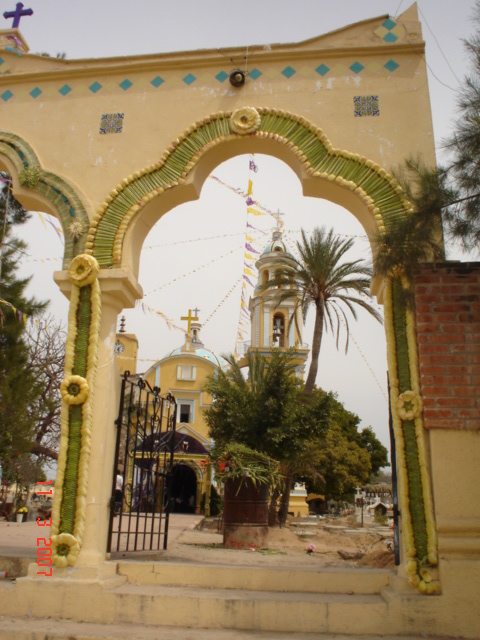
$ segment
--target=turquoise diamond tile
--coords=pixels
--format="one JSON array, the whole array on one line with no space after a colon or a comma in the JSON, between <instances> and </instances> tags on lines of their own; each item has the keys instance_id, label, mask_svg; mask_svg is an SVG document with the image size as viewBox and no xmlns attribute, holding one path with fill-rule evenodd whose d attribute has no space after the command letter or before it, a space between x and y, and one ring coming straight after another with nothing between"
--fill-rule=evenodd
<instances>
[{"instance_id":1,"label":"turquoise diamond tile","mask_svg":"<svg viewBox=\"0 0 480 640\"><path fill-rule=\"evenodd\" d=\"M222 70L222 71L219 72L215 77L218 81L223 83L229 76L226 72Z\"/></svg>"},{"instance_id":2,"label":"turquoise diamond tile","mask_svg":"<svg viewBox=\"0 0 480 640\"><path fill-rule=\"evenodd\" d=\"M360 73L364 68L364 66L360 63L358 61L354 63L349 67L351 71L352 71L356 74Z\"/></svg>"},{"instance_id":3,"label":"turquoise diamond tile","mask_svg":"<svg viewBox=\"0 0 480 640\"><path fill-rule=\"evenodd\" d=\"M124 91L128 90L132 85L133 83L128 79L124 79L119 85Z\"/></svg>"},{"instance_id":4,"label":"turquoise diamond tile","mask_svg":"<svg viewBox=\"0 0 480 640\"><path fill-rule=\"evenodd\" d=\"M397 23L390 18L387 18L382 24L385 28L389 30L393 29L396 25Z\"/></svg>"},{"instance_id":5,"label":"turquoise diamond tile","mask_svg":"<svg viewBox=\"0 0 480 640\"><path fill-rule=\"evenodd\" d=\"M383 39L386 42L395 42L398 38L398 36L391 32L387 33Z\"/></svg>"},{"instance_id":6,"label":"turquoise diamond tile","mask_svg":"<svg viewBox=\"0 0 480 640\"><path fill-rule=\"evenodd\" d=\"M295 69L289 66L288 66L284 69L283 69L281 73L287 78L289 79L291 77L296 73Z\"/></svg>"},{"instance_id":7,"label":"turquoise diamond tile","mask_svg":"<svg viewBox=\"0 0 480 640\"><path fill-rule=\"evenodd\" d=\"M9 90L4 91L0 96L4 102L8 101L9 99L13 97L13 93Z\"/></svg>"},{"instance_id":8,"label":"turquoise diamond tile","mask_svg":"<svg viewBox=\"0 0 480 640\"><path fill-rule=\"evenodd\" d=\"M40 95L42 94L42 92L40 88L36 87L30 92L31 97L35 99Z\"/></svg>"},{"instance_id":9,"label":"turquoise diamond tile","mask_svg":"<svg viewBox=\"0 0 480 640\"><path fill-rule=\"evenodd\" d=\"M66 84L62 86L58 91L61 95L65 96L72 91L72 88L67 84Z\"/></svg>"},{"instance_id":10,"label":"turquoise diamond tile","mask_svg":"<svg viewBox=\"0 0 480 640\"><path fill-rule=\"evenodd\" d=\"M384 66L388 71L393 72L399 67L399 64L392 60L392 59L388 61Z\"/></svg>"},{"instance_id":11,"label":"turquoise diamond tile","mask_svg":"<svg viewBox=\"0 0 480 640\"><path fill-rule=\"evenodd\" d=\"M315 70L319 75L324 76L330 71L330 68L329 67L322 63L322 64L318 66Z\"/></svg>"},{"instance_id":12,"label":"turquoise diamond tile","mask_svg":"<svg viewBox=\"0 0 480 640\"><path fill-rule=\"evenodd\" d=\"M1 65L5 62L3 58L0 57L0 65Z\"/></svg>"},{"instance_id":13,"label":"turquoise diamond tile","mask_svg":"<svg viewBox=\"0 0 480 640\"><path fill-rule=\"evenodd\" d=\"M183 78L183 82L189 86L194 82L195 82L196 78L193 74L189 73L188 75Z\"/></svg>"},{"instance_id":14,"label":"turquoise diamond tile","mask_svg":"<svg viewBox=\"0 0 480 640\"><path fill-rule=\"evenodd\" d=\"M95 82L89 86L89 90L93 93L95 94L96 93L102 88L102 86L99 82Z\"/></svg>"},{"instance_id":15,"label":"turquoise diamond tile","mask_svg":"<svg viewBox=\"0 0 480 640\"><path fill-rule=\"evenodd\" d=\"M256 68L254 68L249 72L248 76L254 80L258 79L262 74L262 72Z\"/></svg>"},{"instance_id":16,"label":"turquoise diamond tile","mask_svg":"<svg viewBox=\"0 0 480 640\"><path fill-rule=\"evenodd\" d=\"M151 79L151 83L156 89L164 83L164 79L161 77L160 76L156 76L152 81Z\"/></svg>"}]
</instances>

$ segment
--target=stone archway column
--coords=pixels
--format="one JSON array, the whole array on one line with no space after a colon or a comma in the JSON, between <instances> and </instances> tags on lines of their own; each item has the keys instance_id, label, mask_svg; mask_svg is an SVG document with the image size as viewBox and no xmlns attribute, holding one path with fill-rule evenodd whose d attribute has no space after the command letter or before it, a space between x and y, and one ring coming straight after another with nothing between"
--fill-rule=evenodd
<instances>
[{"instance_id":1,"label":"stone archway column","mask_svg":"<svg viewBox=\"0 0 480 640\"><path fill-rule=\"evenodd\" d=\"M114 453L116 437L115 420L118 415L118 408L120 389L120 375L113 348L116 334L117 318L122 309L133 307L136 300L143 296L143 290L129 269L102 269L98 275L101 291L101 317L99 331L98 356L92 412L92 425L91 448L89 461L84 534L81 548L73 573L81 573L85 567L97 567L105 562L108 531L109 511L113 474ZM66 271L55 273L55 280L64 294L69 298L72 286Z\"/></svg>"}]
</instances>

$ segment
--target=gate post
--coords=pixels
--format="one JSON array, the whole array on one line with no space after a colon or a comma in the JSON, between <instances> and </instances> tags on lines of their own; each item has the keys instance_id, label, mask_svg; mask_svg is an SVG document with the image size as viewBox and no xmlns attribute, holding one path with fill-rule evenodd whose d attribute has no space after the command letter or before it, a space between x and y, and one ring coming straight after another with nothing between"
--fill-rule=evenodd
<instances>
[{"instance_id":1,"label":"gate post","mask_svg":"<svg viewBox=\"0 0 480 640\"><path fill-rule=\"evenodd\" d=\"M95 567L105 562L106 556L109 516L116 434L115 421L117 417L121 379L114 352L117 318L123 309L133 307L136 300L143 296L143 291L130 270L122 268L109 270L103 268L98 275L101 291L101 316L99 334L97 372L93 393L91 450L89 460L84 534L83 542L74 571L80 573L83 567ZM70 297L71 285L66 271L55 273L55 281L66 296Z\"/></svg>"}]
</instances>

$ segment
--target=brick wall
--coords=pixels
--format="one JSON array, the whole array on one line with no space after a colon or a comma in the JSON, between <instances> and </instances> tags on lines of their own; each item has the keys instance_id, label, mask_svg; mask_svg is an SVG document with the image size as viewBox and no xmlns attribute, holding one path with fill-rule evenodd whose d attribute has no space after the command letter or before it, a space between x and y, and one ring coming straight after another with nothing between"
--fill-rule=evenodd
<instances>
[{"instance_id":1,"label":"brick wall","mask_svg":"<svg viewBox=\"0 0 480 640\"><path fill-rule=\"evenodd\" d=\"M424 424L427 429L441 428L454 429L480 429L480 263L451 263L426 265L419 270L415 280L417 335L419 353L420 381L424 403Z\"/></svg>"}]
</instances>

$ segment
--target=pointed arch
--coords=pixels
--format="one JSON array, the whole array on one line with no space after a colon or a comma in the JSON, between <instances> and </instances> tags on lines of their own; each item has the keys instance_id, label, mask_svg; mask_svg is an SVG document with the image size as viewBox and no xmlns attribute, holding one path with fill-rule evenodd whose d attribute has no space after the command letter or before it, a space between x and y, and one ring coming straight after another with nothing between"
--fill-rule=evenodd
<instances>
[{"instance_id":1,"label":"pointed arch","mask_svg":"<svg viewBox=\"0 0 480 640\"><path fill-rule=\"evenodd\" d=\"M73 188L62 178L57 175L42 168L37 156L29 144L16 134L0 130L0 152L7 160L6 168L10 173L13 168L22 191L28 195L28 207L47 205L48 213L53 213L60 220L65 240L64 260L63 265L65 269L76 254L82 253L85 244L89 222L88 216L81 200Z\"/></svg>"}]
</instances>

